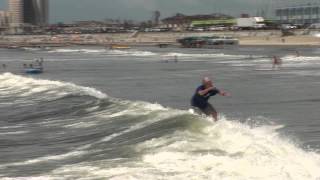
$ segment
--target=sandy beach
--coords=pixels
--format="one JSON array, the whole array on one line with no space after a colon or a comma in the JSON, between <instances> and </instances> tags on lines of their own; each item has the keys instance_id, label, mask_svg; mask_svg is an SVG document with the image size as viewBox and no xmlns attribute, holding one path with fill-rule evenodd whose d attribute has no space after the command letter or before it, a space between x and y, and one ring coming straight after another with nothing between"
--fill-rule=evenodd
<instances>
[{"instance_id":1,"label":"sandy beach","mask_svg":"<svg viewBox=\"0 0 320 180\"><path fill-rule=\"evenodd\" d=\"M239 45L263 45L306 46L320 46L320 38L311 34L316 34L316 32L312 33L309 35L299 35L303 33L298 31L292 36L282 37L281 32L275 30L263 31L229 31L207 32L174 32L144 33L144 32L136 34L128 33L119 33L97 34L70 34L48 35L30 35L8 36L0 36L0 47L17 46L57 46L80 45L98 45L123 44L132 46L137 45L156 45L161 44L180 45L175 41L178 39L191 36L231 36L239 39Z\"/></svg>"},{"instance_id":2,"label":"sandy beach","mask_svg":"<svg viewBox=\"0 0 320 180\"><path fill-rule=\"evenodd\" d=\"M239 41L240 45L282 45L289 46L287 45L304 46L319 46L320 44L320 38L312 36L301 35L299 36L291 36L283 37L279 36L269 37L270 36L262 37L243 37L239 38Z\"/></svg>"}]
</instances>

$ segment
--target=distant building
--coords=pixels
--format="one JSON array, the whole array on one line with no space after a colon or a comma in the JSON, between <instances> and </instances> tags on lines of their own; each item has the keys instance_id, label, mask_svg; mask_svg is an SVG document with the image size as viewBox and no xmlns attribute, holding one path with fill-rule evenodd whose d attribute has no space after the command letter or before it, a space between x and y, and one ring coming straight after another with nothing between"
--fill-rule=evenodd
<instances>
[{"instance_id":1,"label":"distant building","mask_svg":"<svg viewBox=\"0 0 320 180\"><path fill-rule=\"evenodd\" d=\"M9 0L9 7L10 25L12 27L18 27L22 26L24 21L23 16L24 18L23 11L23 0Z\"/></svg>"},{"instance_id":2,"label":"distant building","mask_svg":"<svg viewBox=\"0 0 320 180\"><path fill-rule=\"evenodd\" d=\"M320 23L320 6L318 5L302 5L300 6L296 6L280 8L276 9L276 16L278 21L283 24L288 23L286 24L290 24L309 25L315 23Z\"/></svg>"},{"instance_id":3,"label":"distant building","mask_svg":"<svg viewBox=\"0 0 320 180\"><path fill-rule=\"evenodd\" d=\"M48 25L49 9L49 7L48 0L24 0L23 11L24 23L29 25L40 26L44 26Z\"/></svg>"},{"instance_id":4,"label":"distant building","mask_svg":"<svg viewBox=\"0 0 320 180\"><path fill-rule=\"evenodd\" d=\"M9 23L9 13L5 11L0 11L0 27L1 29L6 28L8 27Z\"/></svg>"},{"instance_id":5,"label":"distant building","mask_svg":"<svg viewBox=\"0 0 320 180\"><path fill-rule=\"evenodd\" d=\"M49 7L48 0L9 0L9 5L10 25L13 27L20 27L28 25L39 26L44 26L48 24L49 11Z\"/></svg>"}]
</instances>

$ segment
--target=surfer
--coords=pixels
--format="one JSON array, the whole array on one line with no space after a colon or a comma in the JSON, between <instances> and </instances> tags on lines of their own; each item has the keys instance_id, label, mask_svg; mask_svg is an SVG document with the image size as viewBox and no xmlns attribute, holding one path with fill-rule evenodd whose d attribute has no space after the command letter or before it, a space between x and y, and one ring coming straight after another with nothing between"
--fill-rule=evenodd
<instances>
[{"instance_id":1,"label":"surfer","mask_svg":"<svg viewBox=\"0 0 320 180\"><path fill-rule=\"evenodd\" d=\"M230 94L221 90L217 89L214 85L212 81L208 77L204 77L202 80L202 85L199 86L196 90L196 91L191 100L191 105L196 108L200 110L200 111L208 116L210 116L211 115L214 119L216 122L218 119L218 114L214 107L208 102L209 98L218 94L224 96L229 96Z\"/></svg>"}]
</instances>

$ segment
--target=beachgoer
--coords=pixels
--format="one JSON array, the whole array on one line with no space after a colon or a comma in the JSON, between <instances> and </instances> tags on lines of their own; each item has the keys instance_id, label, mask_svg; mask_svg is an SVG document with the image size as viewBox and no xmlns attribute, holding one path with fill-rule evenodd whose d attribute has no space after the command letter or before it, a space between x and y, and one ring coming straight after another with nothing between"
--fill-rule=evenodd
<instances>
[{"instance_id":1,"label":"beachgoer","mask_svg":"<svg viewBox=\"0 0 320 180\"><path fill-rule=\"evenodd\" d=\"M196 91L191 100L191 105L199 110L208 116L212 116L216 122L218 119L218 114L214 107L208 102L209 98L218 94L224 96L229 96L230 94L221 90L217 89L214 85L212 81L208 77L204 77L202 81L202 85L199 86L196 90Z\"/></svg>"},{"instance_id":2,"label":"beachgoer","mask_svg":"<svg viewBox=\"0 0 320 180\"><path fill-rule=\"evenodd\" d=\"M276 56L273 56L272 63L272 68L274 69L277 68L275 67L280 68L282 64L282 59Z\"/></svg>"}]
</instances>

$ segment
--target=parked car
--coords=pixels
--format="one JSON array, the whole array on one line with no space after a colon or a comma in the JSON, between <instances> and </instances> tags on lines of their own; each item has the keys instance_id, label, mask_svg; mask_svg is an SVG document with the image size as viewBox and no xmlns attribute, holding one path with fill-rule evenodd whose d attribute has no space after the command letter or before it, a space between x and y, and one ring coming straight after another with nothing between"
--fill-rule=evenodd
<instances>
[{"instance_id":1,"label":"parked car","mask_svg":"<svg viewBox=\"0 0 320 180\"><path fill-rule=\"evenodd\" d=\"M297 26L296 25L286 24L282 24L281 27L283 29L297 29Z\"/></svg>"}]
</instances>

